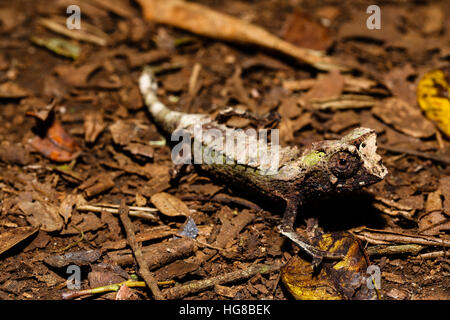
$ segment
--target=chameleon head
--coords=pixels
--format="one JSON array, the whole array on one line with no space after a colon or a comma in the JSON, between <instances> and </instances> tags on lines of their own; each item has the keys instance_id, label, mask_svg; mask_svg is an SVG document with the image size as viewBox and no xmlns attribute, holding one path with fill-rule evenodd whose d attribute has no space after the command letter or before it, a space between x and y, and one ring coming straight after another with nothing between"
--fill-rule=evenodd
<instances>
[{"instance_id":1,"label":"chameleon head","mask_svg":"<svg viewBox=\"0 0 450 320\"><path fill-rule=\"evenodd\" d=\"M307 166L307 171L314 172L311 176L315 179L320 178L320 184L336 191L351 190L359 189L363 187L377 182L383 179L387 175L387 170L383 163L380 155L376 153L376 133L371 129L361 127L354 130L339 140L330 140L314 143L306 152L302 158L303 162L307 164L311 161L311 157L315 158L316 164Z\"/></svg>"}]
</instances>

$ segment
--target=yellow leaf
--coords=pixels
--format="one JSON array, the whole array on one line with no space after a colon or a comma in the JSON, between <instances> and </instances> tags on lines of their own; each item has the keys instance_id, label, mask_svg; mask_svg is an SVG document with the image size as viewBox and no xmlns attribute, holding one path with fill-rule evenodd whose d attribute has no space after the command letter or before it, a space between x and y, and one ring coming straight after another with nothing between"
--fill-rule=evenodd
<instances>
[{"instance_id":1,"label":"yellow leaf","mask_svg":"<svg viewBox=\"0 0 450 320\"><path fill-rule=\"evenodd\" d=\"M319 270L315 270L310 262L302 259L301 257L294 257L281 269L281 279L285 286L295 299L302 300L342 300L346 299L350 300L357 299L368 300L377 298L377 291L368 288L364 281L369 262L365 253L359 242L349 234L345 232L338 232L334 233L328 233L319 235L312 239L312 244L319 249L334 253L343 254L344 258L339 261L323 261Z\"/></svg>"},{"instance_id":2,"label":"yellow leaf","mask_svg":"<svg viewBox=\"0 0 450 320\"><path fill-rule=\"evenodd\" d=\"M450 102L449 98L450 94L450 67L445 70L434 70L426 73L420 81L417 88L417 96L418 102L421 108L425 113L426 117L434 121L442 132L448 137L450 137Z\"/></svg>"}]
</instances>

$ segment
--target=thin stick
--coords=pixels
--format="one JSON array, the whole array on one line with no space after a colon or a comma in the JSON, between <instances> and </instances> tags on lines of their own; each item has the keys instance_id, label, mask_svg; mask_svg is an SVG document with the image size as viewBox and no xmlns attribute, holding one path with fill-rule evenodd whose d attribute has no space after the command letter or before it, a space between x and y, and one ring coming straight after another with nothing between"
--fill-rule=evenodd
<instances>
[{"instance_id":1,"label":"thin stick","mask_svg":"<svg viewBox=\"0 0 450 320\"><path fill-rule=\"evenodd\" d=\"M170 288L164 291L168 299L179 299L185 296L199 292L218 285L227 283L251 277L257 274L266 274L278 270L283 265L280 263L275 263L271 265L260 265L262 264L253 265L246 269L242 270L235 271L211 278L203 280L195 281L183 285Z\"/></svg>"},{"instance_id":2,"label":"thin stick","mask_svg":"<svg viewBox=\"0 0 450 320\"><path fill-rule=\"evenodd\" d=\"M416 259L429 259L442 257L446 257L450 255L450 253L449 253L445 251L434 251L436 252L431 252L422 254L417 256Z\"/></svg>"},{"instance_id":3,"label":"thin stick","mask_svg":"<svg viewBox=\"0 0 450 320\"><path fill-rule=\"evenodd\" d=\"M129 217L129 209L126 204L124 199L122 199L119 209L119 216L122 223L125 229L128 243L133 251L135 258L139 266L139 273L146 283L150 289L153 295L156 300L165 300L164 296L159 289L156 281L153 275L149 270L148 266L142 254L141 247L136 240L135 234L133 230L133 225Z\"/></svg>"},{"instance_id":4,"label":"thin stick","mask_svg":"<svg viewBox=\"0 0 450 320\"><path fill-rule=\"evenodd\" d=\"M450 165L450 159L443 157L422 152L414 150L403 148L394 147L386 145L380 145L379 148L386 150L390 152L399 153L416 156L422 158L432 160L436 162L448 165Z\"/></svg>"},{"instance_id":5,"label":"thin stick","mask_svg":"<svg viewBox=\"0 0 450 320\"><path fill-rule=\"evenodd\" d=\"M83 211L100 212L106 212L114 214L119 214L119 206L113 205L100 204L98 205L81 205L77 206L77 210ZM129 213L130 216L136 217L148 220L155 221L159 219L150 212L156 212L159 210L155 208L141 207L129 207L130 210Z\"/></svg>"},{"instance_id":6,"label":"thin stick","mask_svg":"<svg viewBox=\"0 0 450 320\"><path fill-rule=\"evenodd\" d=\"M435 246L450 247L450 241L443 239L430 236L418 235L396 232L389 231L385 230L379 230L363 227L361 228L357 228L350 230L350 233L362 240L368 242L372 244L386 244L393 243L414 244L430 246Z\"/></svg>"},{"instance_id":7,"label":"thin stick","mask_svg":"<svg viewBox=\"0 0 450 320\"><path fill-rule=\"evenodd\" d=\"M125 285L129 287L146 287L146 283L143 281L128 280L123 282L94 288L90 289L75 291L69 292L65 292L61 295L64 300L73 299L84 296L108 292L113 291L118 291L122 285Z\"/></svg>"},{"instance_id":8,"label":"thin stick","mask_svg":"<svg viewBox=\"0 0 450 320\"><path fill-rule=\"evenodd\" d=\"M403 245L381 246L376 246L367 248L366 251L369 256L376 255L384 255L393 254L391 255L400 254L416 254L425 247L415 244L405 244L407 245Z\"/></svg>"},{"instance_id":9,"label":"thin stick","mask_svg":"<svg viewBox=\"0 0 450 320\"><path fill-rule=\"evenodd\" d=\"M107 45L108 41L108 35L99 29L91 25L89 25L85 22L83 22L83 30L79 30L73 29L71 30L66 27L65 23L65 19L61 19L57 17L52 18L54 19L41 18L38 22L40 24L54 32L58 33L73 39L94 43L98 45L103 46Z\"/></svg>"}]
</instances>

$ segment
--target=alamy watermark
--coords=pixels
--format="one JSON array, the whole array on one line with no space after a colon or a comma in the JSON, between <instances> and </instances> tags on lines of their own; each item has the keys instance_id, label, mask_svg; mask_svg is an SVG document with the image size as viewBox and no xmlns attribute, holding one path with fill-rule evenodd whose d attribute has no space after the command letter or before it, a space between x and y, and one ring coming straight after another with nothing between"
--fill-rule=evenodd
<instances>
[{"instance_id":1,"label":"alamy watermark","mask_svg":"<svg viewBox=\"0 0 450 320\"><path fill-rule=\"evenodd\" d=\"M228 130L223 130L216 128L210 128L205 130L201 124L193 126L193 138L188 130L178 130L173 133L171 137L171 141L178 142L172 149L172 160L176 165L187 164L230 165L242 165L256 168L261 174L266 175L276 174L278 172L280 151L279 140L279 129L264 129L256 130L252 128L245 130L240 129ZM270 144L268 139L270 133Z\"/></svg>"},{"instance_id":2,"label":"alamy watermark","mask_svg":"<svg viewBox=\"0 0 450 320\"><path fill-rule=\"evenodd\" d=\"M379 6L375 5L371 5L367 7L366 12L368 14L372 14L367 18L366 23L367 28L371 30L376 29L381 29L381 10Z\"/></svg>"},{"instance_id":3,"label":"alamy watermark","mask_svg":"<svg viewBox=\"0 0 450 320\"><path fill-rule=\"evenodd\" d=\"M67 287L70 290L80 290L81 288L81 270L79 266L75 265L69 265L67 268L66 273L70 275L66 281Z\"/></svg>"},{"instance_id":4,"label":"alamy watermark","mask_svg":"<svg viewBox=\"0 0 450 320\"><path fill-rule=\"evenodd\" d=\"M371 265L367 268L366 273L370 275L370 276L366 278L366 286L370 289L380 289L381 287L381 271L379 266L375 265Z\"/></svg>"},{"instance_id":5,"label":"alamy watermark","mask_svg":"<svg viewBox=\"0 0 450 320\"><path fill-rule=\"evenodd\" d=\"M66 19L66 27L70 30L77 29L81 29L81 10L79 6L77 5L71 5L67 7L66 12L66 13L71 15Z\"/></svg>"}]
</instances>

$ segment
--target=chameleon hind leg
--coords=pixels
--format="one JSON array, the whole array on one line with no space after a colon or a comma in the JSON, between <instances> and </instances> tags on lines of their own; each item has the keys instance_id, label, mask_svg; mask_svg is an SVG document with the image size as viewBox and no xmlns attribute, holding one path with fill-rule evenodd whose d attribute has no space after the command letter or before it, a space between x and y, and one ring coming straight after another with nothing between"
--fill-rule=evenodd
<instances>
[{"instance_id":1,"label":"chameleon hind leg","mask_svg":"<svg viewBox=\"0 0 450 320\"><path fill-rule=\"evenodd\" d=\"M297 214L298 202L291 200L287 200L287 204L282 220L282 224L278 227L281 234L287 237L313 258L313 265L316 266L320 264L323 259L338 260L342 259L343 255L334 254L326 251L321 250L311 244L309 240L305 237L296 232L293 227Z\"/></svg>"}]
</instances>

